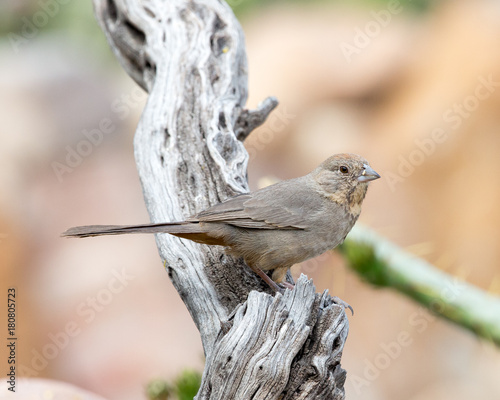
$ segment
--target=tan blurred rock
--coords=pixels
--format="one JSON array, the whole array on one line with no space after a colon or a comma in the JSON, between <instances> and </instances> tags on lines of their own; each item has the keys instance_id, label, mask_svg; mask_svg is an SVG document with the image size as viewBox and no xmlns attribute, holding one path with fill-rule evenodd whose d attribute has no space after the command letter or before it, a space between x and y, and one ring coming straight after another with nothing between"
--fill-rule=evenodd
<instances>
[{"instance_id":1,"label":"tan blurred rock","mask_svg":"<svg viewBox=\"0 0 500 400\"><path fill-rule=\"evenodd\" d=\"M499 274L500 248L498 241L500 234L500 187L495 172L499 167L500 137L497 130L500 124L500 53L494 49L500 48L500 7L498 2L484 0L445 2L434 16L427 33L419 45L416 59L394 92L389 95L374 118L373 134L386 150L382 170L388 178L394 174L403 179L387 183L392 192L386 199L387 209L412 208L413 213L398 221L403 235L404 226L411 226L411 231L419 232L411 238L415 241L432 241L437 249L436 259L444 254L453 254L455 267L466 267L468 280L486 289L494 277ZM442 132L440 141L436 141L434 134L437 129Z\"/></svg>"},{"instance_id":2,"label":"tan blurred rock","mask_svg":"<svg viewBox=\"0 0 500 400\"><path fill-rule=\"evenodd\" d=\"M0 389L2 392L2 398L9 399L14 399L33 400L38 399L49 400L53 399L62 400L73 400L77 399L82 400L105 400L104 398L95 394L72 385L59 381L44 379L32 379L22 378L17 381L15 394L8 391L4 382L0 383Z\"/></svg>"}]
</instances>

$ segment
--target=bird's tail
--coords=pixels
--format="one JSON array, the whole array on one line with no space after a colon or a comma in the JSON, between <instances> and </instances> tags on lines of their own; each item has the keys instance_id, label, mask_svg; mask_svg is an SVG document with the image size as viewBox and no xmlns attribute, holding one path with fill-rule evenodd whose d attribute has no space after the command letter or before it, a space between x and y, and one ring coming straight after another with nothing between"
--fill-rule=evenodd
<instances>
[{"instance_id":1,"label":"bird's tail","mask_svg":"<svg viewBox=\"0 0 500 400\"><path fill-rule=\"evenodd\" d=\"M82 238L95 236L108 235L133 234L142 233L167 233L183 237L184 235L201 234L206 232L196 220L192 222L179 222L165 223L147 224L122 226L118 225L95 225L74 227L69 229L61 234L62 237L73 237Z\"/></svg>"}]
</instances>

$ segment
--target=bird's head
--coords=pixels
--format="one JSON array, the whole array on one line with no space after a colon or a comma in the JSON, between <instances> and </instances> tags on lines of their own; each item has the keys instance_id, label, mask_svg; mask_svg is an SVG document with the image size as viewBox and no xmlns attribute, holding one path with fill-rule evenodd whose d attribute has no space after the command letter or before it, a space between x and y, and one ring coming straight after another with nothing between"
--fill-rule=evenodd
<instances>
[{"instance_id":1,"label":"bird's head","mask_svg":"<svg viewBox=\"0 0 500 400\"><path fill-rule=\"evenodd\" d=\"M337 154L329 158L317 167L312 173L313 177L320 186L324 194L332 200L346 207L350 213L356 216L359 215L361 204L365 196L368 185L370 181L380 178L380 175L373 170L365 159L358 155L352 154Z\"/></svg>"}]
</instances>

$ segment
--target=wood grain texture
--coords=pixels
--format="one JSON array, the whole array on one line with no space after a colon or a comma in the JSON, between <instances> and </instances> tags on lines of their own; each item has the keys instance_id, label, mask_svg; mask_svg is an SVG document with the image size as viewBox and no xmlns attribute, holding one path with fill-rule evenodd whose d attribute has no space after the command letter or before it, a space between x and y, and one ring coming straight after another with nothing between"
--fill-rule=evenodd
<instances>
[{"instance_id":1,"label":"wood grain texture","mask_svg":"<svg viewBox=\"0 0 500 400\"><path fill-rule=\"evenodd\" d=\"M150 95L137 129L134 143L136 160L147 208L152 222L179 221L231 196L248 191L246 175L248 156L242 142L254 128L262 124L278 102L273 97L263 101L256 110L244 110L247 97L247 66L243 31L227 4L218 0L94 0L95 13L113 51L129 75ZM348 322L343 308L334 303L327 293L317 294L311 281L302 276L294 290L275 295L244 263L225 254L222 248L201 245L166 234L158 234L156 239L159 252L174 285L187 307L200 333L207 361L198 399L344 399L345 372L339 364L348 329Z\"/></svg>"}]
</instances>

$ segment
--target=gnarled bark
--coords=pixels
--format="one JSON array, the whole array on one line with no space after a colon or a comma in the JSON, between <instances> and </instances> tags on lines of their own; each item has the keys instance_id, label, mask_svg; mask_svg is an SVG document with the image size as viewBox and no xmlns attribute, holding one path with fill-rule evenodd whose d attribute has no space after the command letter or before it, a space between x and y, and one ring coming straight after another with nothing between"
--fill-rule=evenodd
<instances>
[{"instance_id":1,"label":"gnarled bark","mask_svg":"<svg viewBox=\"0 0 500 400\"><path fill-rule=\"evenodd\" d=\"M135 154L146 203L152 222L181 220L235 194L248 191L246 176L248 157L242 142L254 128L263 123L278 102L273 98L266 99L256 110L244 110L247 94L247 66L243 33L230 8L221 0L94 0L96 15L114 52L129 75L150 95L135 136ZM293 291L275 295L243 262L226 255L221 248L201 245L166 234L156 236L158 249L170 277L199 329L207 361L198 399L344 399L345 371L340 368L341 353L347 336L348 324L343 307L336 305L327 294L317 294L311 282L302 276Z\"/></svg>"}]
</instances>

